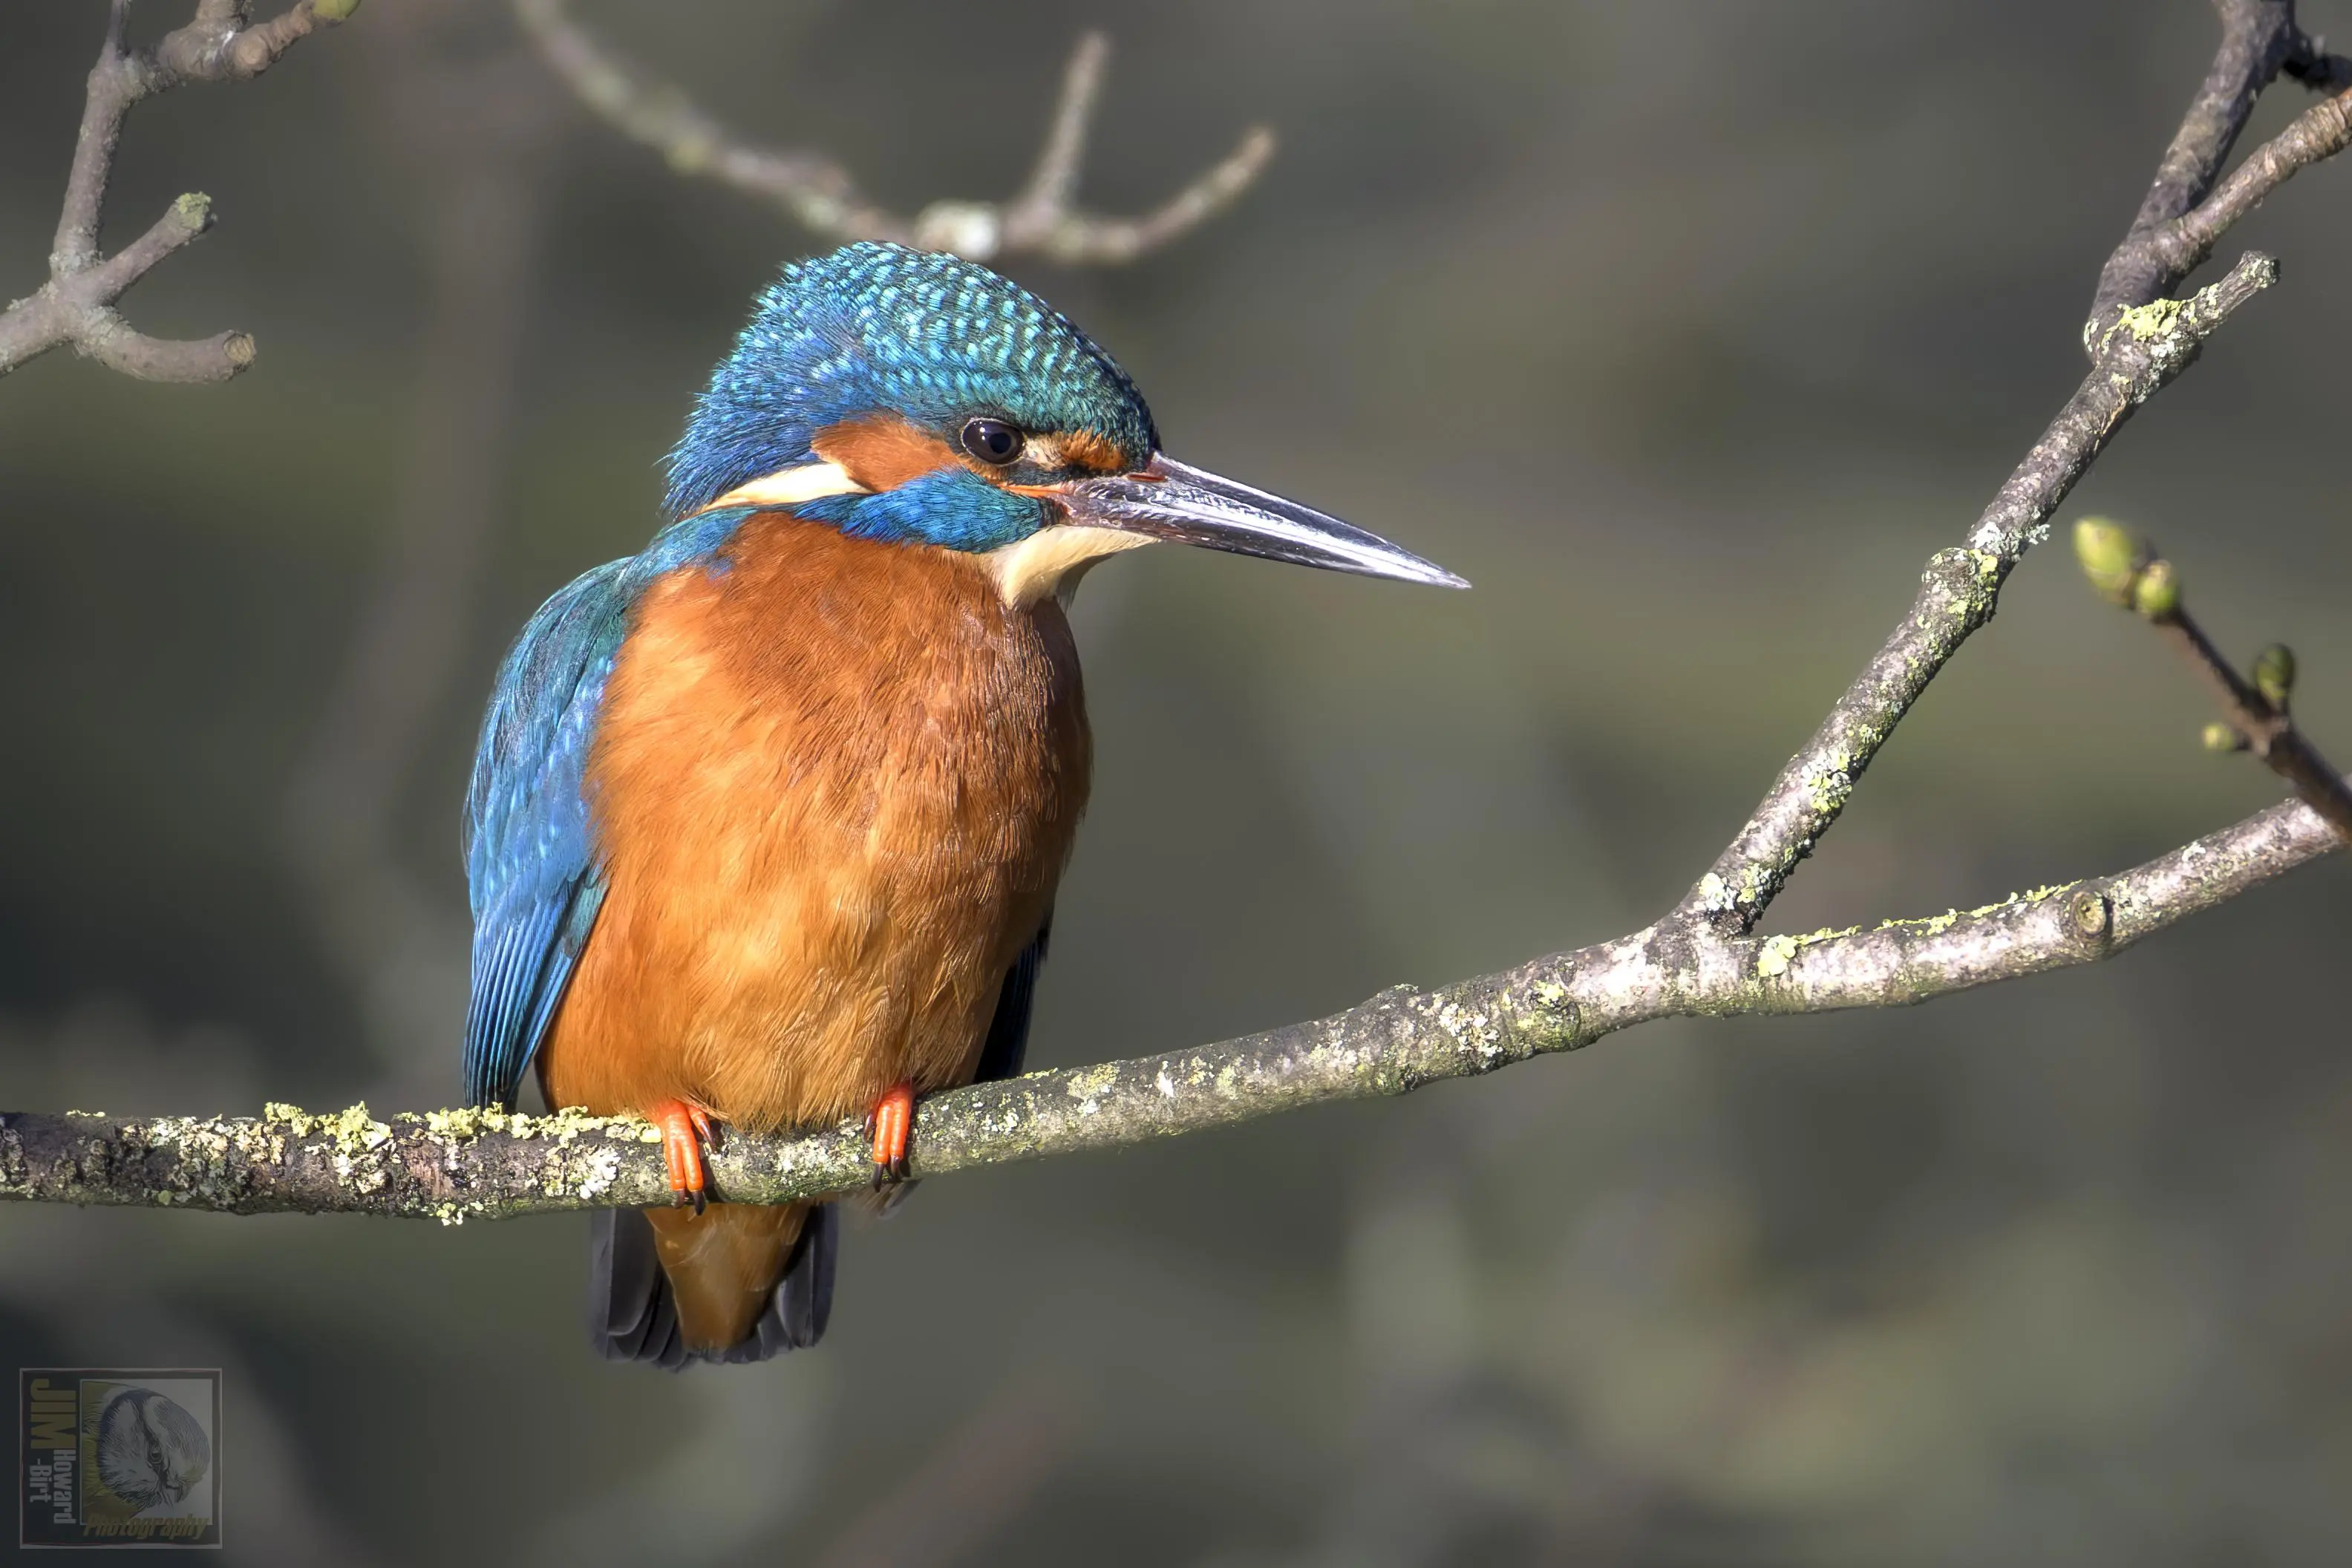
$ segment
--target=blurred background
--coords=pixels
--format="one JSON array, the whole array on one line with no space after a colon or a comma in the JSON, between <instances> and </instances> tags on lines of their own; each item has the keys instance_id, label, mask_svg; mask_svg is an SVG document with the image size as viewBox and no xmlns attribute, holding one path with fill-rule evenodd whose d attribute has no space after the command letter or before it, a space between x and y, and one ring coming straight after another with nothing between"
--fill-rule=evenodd
<instances>
[{"instance_id":1,"label":"blurred background","mask_svg":"<svg viewBox=\"0 0 2352 1568\"><path fill-rule=\"evenodd\" d=\"M480 1226L0 1208L0 1364L224 1365L227 1561L345 1563L1587 1564L2342 1563L2352 1551L2352 1070L2343 1047L2352 880L2327 862L2100 966L1890 1014L1656 1026L1507 1075L1129 1152L939 1180L890 1222L853 1225L826 1343L768 1366L668 1374L596 1363L583 1344L584 1223L572 1215ZM1376 527L1478 584L1450 596L1171 550L1111 564L1077 603L1099 752L1096 804L1064 897L1030 1060L1056 1067L1216 1039L1632 930L1685 891L2076 381L2088 293L2212 49L2208 6L2121 0L1463 3L599 0L581 18L752 140L823 146L892 207L1011 193L1027 174L1069 43L1100 25L1119 50L1084 195L1106 211L1147 207L1266 120L1282 150L1234 212L1127 270L1011 267L1110 345L1149 392L1171 450ZM131 296L150 332L254 331L258 366L227 387L148 386L57 353L0 381L0 1107L131 1112L448 1104L466 985L457 805L493 662L545 595L650 531L663 452L759 287L815 240L730 190L682 179L572 103L497 5L376 3L247 86L182 89L132 114L109 214L119 244L184 188L210 192L223 222ZM1928 913L2139 861L2278 797L2259 764L2200 752L2204 698L2142 626L2092 601L2060 545L2029 559L1986 631L1915 713L1770 929ZM2352 168L2304 175L2232 237L2281 256L2286 277L2134 423L2060 519L2108 510L2154 533L2229 649L2294 644L2314 735L2352 759L2352 543L2342 450ZM39 281L103 5L15 6L0 58L0 298ZM2352 37L2347 0L2312 0L2305 25ZM2282 86L2253 135L2302 107Z\"/></svg>"}]
</instances>

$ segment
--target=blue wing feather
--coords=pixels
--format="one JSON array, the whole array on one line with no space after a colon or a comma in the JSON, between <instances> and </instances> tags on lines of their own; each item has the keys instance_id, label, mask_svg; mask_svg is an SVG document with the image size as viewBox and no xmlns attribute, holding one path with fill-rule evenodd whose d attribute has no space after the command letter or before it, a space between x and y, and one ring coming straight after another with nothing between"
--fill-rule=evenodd
<instances>
[{"instance_id":1,"label":"blue wing feather","mask_svg":"<svg viewBox=\"0 0 2352 1568\"><path fill-rule=\"evenodd\" d=\"M630 614L646 588L667 572L691 565L723 571L722 551L751 509L727 509L697 514L663 529L643 553L585 573L550 599L531 618L501 666L479 740L465 814L464 850L475 929L471 987L463 1061L466 1095L471 1104L509 1106L555 1012L604 901L606 884L594 837L585 773L606 682L628 631Z\"/></svg>"},{"instance_id":2,"label":"blue wing feather","mask_svg":"<svg viewBox=\"0 0 2352 1568\"><path fill-rule=\"evenodd\" d=\"M466 813L465 855L475 927L472 981L463 1064L468 1103L509 1107L589 936L604 891L584 789L584 772L606 679L626 631L627 610L635 597L632 562L618 562L588 573L557 594L532 617L502 666L482 731Z\"/></svg>"}]
</instances>

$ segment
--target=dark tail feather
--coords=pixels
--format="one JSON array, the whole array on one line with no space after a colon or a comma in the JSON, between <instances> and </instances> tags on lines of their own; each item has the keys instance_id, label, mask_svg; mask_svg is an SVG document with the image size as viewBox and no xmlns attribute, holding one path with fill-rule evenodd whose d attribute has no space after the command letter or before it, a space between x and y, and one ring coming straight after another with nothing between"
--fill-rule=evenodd
<instances>
[{"instance_id":1,"label":"dark tail feather","mask_svg":"<svg viewBox=\"0 0 2352 1568\"><path fill-rule=\"evenodd\" d=\"M674 1371L697 1359L736 1364L759 1362L819 1342L828 1321L835 1279L838 1223L834 1205L824 1203L809 1211L784 1272L749 1337L722 1353L698 1355L686 1348L671 1289L657 1255L652 1226L639 1209L599 1210L591 1215L592 1267L589 1326L593 1345L607 1360L654 1363Z\"/></svg>"},{"instance_id":2,"label":"dark tail feather","mask_svg":"<svg viewBox=\"0 0 2352 1568\"><path fill-rule=\"evenodd\" d=\"M589 1322L593 1344L607 1360L652 1362L673 1370L682 1366L687 1356L678 1331L674 1300L656 1254L651 1227L637 1209L597 1211L591 1215L592 1268Z\"/></svg>"},{"instance_id":3,"label":"dark tail feather","mask_svg":"<svg viewBox=\"0 0 2352 1568\"><path fill-rule=\"evenodd\" d=\"M793 1350L813 1347L821 1339L829 1320L836 1265L838 1216L835 1205L823 1203L809 1211L793 1255L751 1337L725 1352L719 1359L728 1365L761 1362Z\"/></svg>"}]
</instances>

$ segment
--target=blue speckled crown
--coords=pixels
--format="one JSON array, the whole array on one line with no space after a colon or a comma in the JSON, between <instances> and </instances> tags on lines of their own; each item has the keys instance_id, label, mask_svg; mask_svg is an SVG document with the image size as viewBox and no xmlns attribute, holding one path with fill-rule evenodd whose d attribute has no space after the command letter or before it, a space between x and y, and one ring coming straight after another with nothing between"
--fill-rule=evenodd
<instances>
[{"instance_id":1,"label":"blue speckled crown","mask_svg":"<svg viewBox=\"0 0 2352 1568\"><path fill-rule=\"evenodd\" d=\"M1032 431L1087 430L1114 443L1139 467L1158 446L1150 412L1119 365L1073 323L1020 286L971 261L884 243L862 242L787 267L699 397L684 437L669 456L668 510L684 517L751 479L814 459L810 441L828 425L887 410L950 435L971 414L995 413Z\"/></svg>"}]
</instances>

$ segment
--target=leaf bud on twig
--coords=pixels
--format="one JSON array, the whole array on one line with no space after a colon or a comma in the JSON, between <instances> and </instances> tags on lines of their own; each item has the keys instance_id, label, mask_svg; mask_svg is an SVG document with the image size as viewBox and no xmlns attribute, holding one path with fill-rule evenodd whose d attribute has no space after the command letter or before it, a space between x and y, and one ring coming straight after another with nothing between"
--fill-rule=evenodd
<instances>
[{"instance_id":1,"label":"leaf bud on twig","mask_svg":"<svg viewBox=\"0 0 2352 1568\"><path fill-rule=\"evenodd\" d=\"M2137 532L2107 518L2087 517L2078 520L2073 531L2075 553L2092 586L2100 596L2120 606L2130 607L2137 580L2152 557L2148 544Z\"/></svg>"},{"instance_id":2,"label":"leaf bud on twig","mask_svg":"<svg viewBox=\"0 0 2352 1568\"><path fill-rule=\"evenodd\" d=\"M2263 700L2278 713L2286 712L2296 673L2296 661L2292 650L2284 644L2273 644L2263 650L2253 665L2253 684Z\"/></svg>"}]
</instances>

